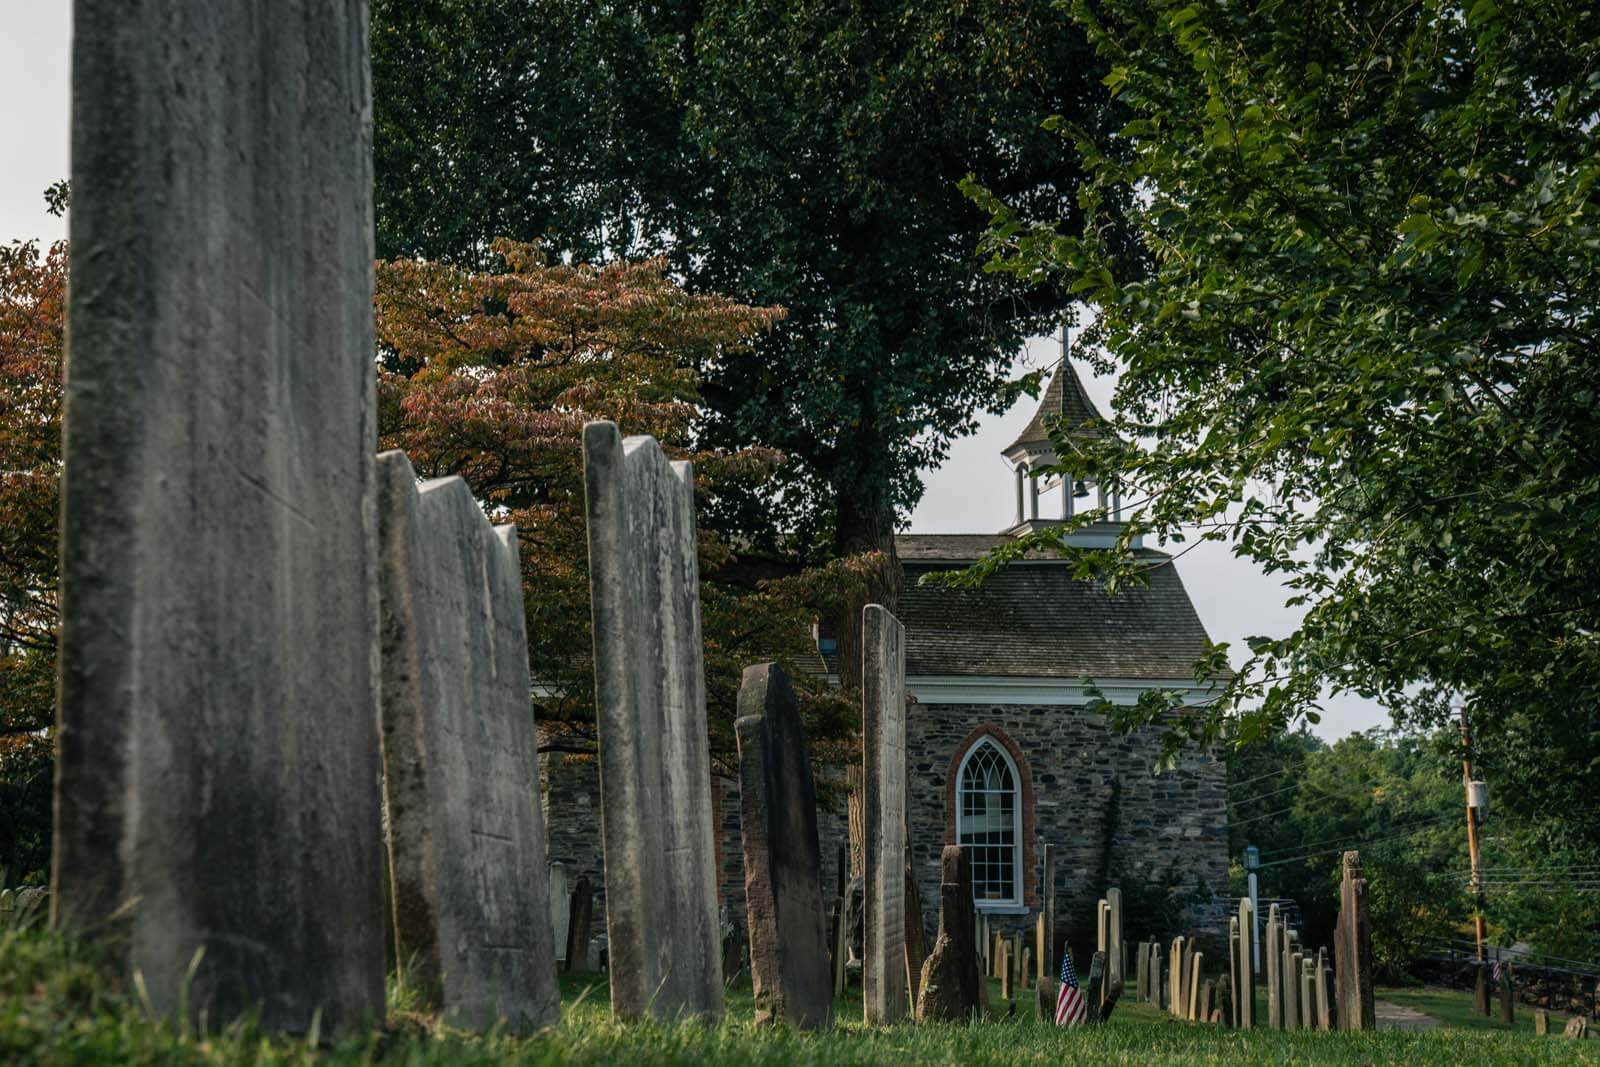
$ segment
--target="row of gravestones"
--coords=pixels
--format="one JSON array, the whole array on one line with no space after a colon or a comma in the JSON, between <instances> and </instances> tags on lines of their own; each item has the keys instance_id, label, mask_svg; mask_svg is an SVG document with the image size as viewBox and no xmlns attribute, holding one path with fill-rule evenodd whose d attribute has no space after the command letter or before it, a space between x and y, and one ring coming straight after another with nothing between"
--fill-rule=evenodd
<instances>
[{"instance_id":1,"label":"row of gravestones","mask_svg":"<svg viewBox=\"0 0 1600 1067\"><path fill-rule=\"evenodd\" d=\"M1312 957L1299 949L1297 932L1287 927L1274 904L1268 911L1263 947L1269 1029L1372 1029L1375 1024L1371 978L1371 937L1366 885L1357 852L1344 855L1339 916L1335 936L1335 970L1330 970L1325 950ZM1155 942L1140 943L1137 952L1137 998L1156 1007L1165 1007L1179 1019L1249 1028L1256 1026L1254 947L1255 916L1250 900L1240 901L1239 915L1229 919L1227 974L1219 981L1204 979L1204 957L1193 940L1177 936L1167 947Z\"/></svg>"},{"instance_id":2,"label":"row of gravestones","mask_svg":"<svg viewBox=\"0 0 1600 1067\"><path fill-rule=\"evenodd\" d=\"M153 1007L222 1021L255 1009L269 1030L356 1026L383 1014L386 884L398 956L412 985L465 1026L502 1018L519 1031L553 1022L559 1006L531 722L525 620L514 529L493 526L459 479L418 483L404 454L375 455L371 111L366 0L283 0L270 19L245 0L176 0L159 6L76 0L73 57L71 276L63 499L61 689L52 921L102 946L108 963L143 978ZM612 1003L618 1016L719 1016L722 1007L691 473L646 438L622 439L610 423L584 429ZM775 668L757 667L743 681L739 730L752 967L763 1014L825 1023L829 1004L810 775L792 692ZM899 621L875 606L866 609L866 1017L888 1023L906 1011L904 653Z\"/></svg>"},{"instance_id":3,"label":"row of gravestones","mask_svg":"<svg viewBox=\"0 0 1600 1067\"><path fill-rule=\"evenodd\" d=\"M1491 1015L1491 985L1495 992L1493 999L1497 1004L1500 1021L1508 1027L1515 1023L1516 981L1515 965L1509 961L1502 961L1491 968L1488 963L1480 962L1475 966L1474 999L1476 1013L1485 1016ZM1588 1018L1583 1015L1574 1015L1568 1019L1564 1032L1568 1038L1585 1038L1588 1030ZM1534 1008L1534 1032L1541 1036L1549 1033L1549 1010L1544 1008Z\"/></svg>"}]
</instances>

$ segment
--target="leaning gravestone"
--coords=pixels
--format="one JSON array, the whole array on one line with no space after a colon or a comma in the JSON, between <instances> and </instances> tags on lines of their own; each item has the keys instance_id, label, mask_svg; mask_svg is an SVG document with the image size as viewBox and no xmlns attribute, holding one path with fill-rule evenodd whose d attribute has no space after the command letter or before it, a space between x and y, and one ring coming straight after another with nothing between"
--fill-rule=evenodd
<instances>
[{"instance_id":1,"label":"leaning gravestone","mask_svg":"<svg viewBox=\"0 0 1600 1067\"><path fill-rule=\"evenodd\" d=\"M642 436L623 438L611 422L590 422L584 428L584 446L610 984L613 1013L620 1019L697 1017L719 1019L724 1008L701 636L692 470L687 462L669 463L654 439Z\"/></svg>"},{"instance_id":2,"label":"leaning gravestone","mask_svg":"<svg viewBox=\"0 0 1600 1067\"><path fill-rule=\"evenodd\" d=\"M587 875L582 875L571 890L567 912L568 916L564 962L566 971L596 969L589 961L588 947L592 939L594 887Z\"/></svg>"},{"instance_id":3,"label":"leaning gravestone","mask_svg":"<svg viewBox=\"0 0 1600 1067\"><path fill-rule=\"evenodd\" d=\"M862 681L865 803L864 808L865 911L864 1014L867 1024L886 1025L904 1018L908 1005L904 953L904 900L906 765L905 650L902 624L884 607L871 603L862 610Z\"/></svg>"},{"instance_id":4,"label":"leaning gravestone","mask_svg":"<svg viewBox=\"0 0 1600 1067\"><path fill-rule=\"evenodd\" d=\"M746 900L756 1024L782 1021L806 1030L831 1024L833 996L821 884L821 858L816 818L816 796L798 700L783 669L772 663L745 668L738 698L737 734Z\"/></svg>"},{"instance_id":5,"label":"leaning gravestone","mask_svg":"<svg viewBox=\"0 0 1600 1067\"><path fill-rule=\"evenodd\" d=\"M405 454L390 450L377 457L385 789L398 961L415 987L455 1025L488 1029L504 1019L512 1033L529 1033L559 1018L543 827L538 791L522 581L514 526L493 527L461 478L435 479L419 485Z\"/></svg>"},{"instance_id":6,"label":"leaning gravestone","mask_svg":"<svg viewBox=\"0 0 1600 1067\"><path fill-rule=\"evenodd\" d=\"M1368 911L1367 884L1363 876L1358 852L1350 851L1343 854L1340 906L1335 932L1335 952L1337 1028L1351 1030L1375 1029L1375 1009L1371 973L1371 929Z\"/></svg>"},{"instance_id":7,"label":"leaning gravestone","mask_svg":"<svg viewBox=\"0 0 1600 1067\"><path fill-rule=\"evenodd\" d=\"M385 959L376 653L371 112L365 0L287 0L276 6L225 0L77 0L73 40L71 269L65 406L53 922L70 933L97 939L115 970L139 976L151 1007L168 1016L183 1006L214 1026L256 1009L267 1030L346 1029L383 1016Z\"/></svg>"}]
</instances>

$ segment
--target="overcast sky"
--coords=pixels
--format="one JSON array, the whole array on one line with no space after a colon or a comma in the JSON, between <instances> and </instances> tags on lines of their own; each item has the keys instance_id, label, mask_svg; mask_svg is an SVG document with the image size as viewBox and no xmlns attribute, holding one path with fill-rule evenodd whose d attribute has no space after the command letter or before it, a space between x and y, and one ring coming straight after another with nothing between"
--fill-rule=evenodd
<instances>
[{"instance_id":1,"label":"overcast sky","mask_svg":"<svg viewBox=\"0 0 1600 1067\"><path fill-rule=\"evenodd\" d=\"M68 149L70 4L65 0L0 0L0 98L8 102L0 112L0 145L5 145L6 164L0 171L0 240L37 238L46 241L66 236L64 221L46 214L42 190L68 173ZM945 466L927 474L924 500L911 517L910 529L919 532L996 532L1013 522L1015 483L999 454L1031 417L1035 402L1025 398L1003 416L986 418L975 435L955 442ZM1209 544L1194 548L1176 566L1212 639L1242 648L1247 635L1287 633L1298 614L1284 607L1285 593L1277 581L1231 556L1225 546ZM1318 733L1329 739L1389 721L1381 709L1351 697L1330 701ZM1048 366L1059 357L1058 341L1041 339L1028 345L1027 367ZM1113 382L1096 380L1080 365L1079 374L1092 397L1106 411ZM1054 493L1041 502L1040 515L1060 514Z\"/></svg>"}]
</instances>

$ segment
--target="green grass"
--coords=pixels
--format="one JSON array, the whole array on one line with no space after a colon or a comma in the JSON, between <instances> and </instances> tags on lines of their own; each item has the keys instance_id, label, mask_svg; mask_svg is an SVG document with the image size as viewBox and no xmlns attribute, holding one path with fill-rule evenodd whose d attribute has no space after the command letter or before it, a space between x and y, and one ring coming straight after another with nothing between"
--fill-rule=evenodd
<instances>
[{"instance_id":1,"label":"green grass","mask_svg":"<svg viewBox=\"0 0 1600 1067\"><path fill-rule=\"evenodd\" d=\"M398 1012L386 1031L350 1036L318 1049L296 1040L266 1038L246 1023L206 1037L146 1017L133 997L108 990L70 949L48 934L28 932L0 935L0 1063L22 1067L112 1064L236 1065L434 1067L473 1067L477 1065L618 1064L633 1067L660 1065L937 1064L1055 1065L1064 1063L1189 1065L1296 1064L1404 1064L1408 1067L1471 1067L1475 1065L1600 1063L1600 1042L1575 1043L1558 1037L1535 1039L1520 1033L1441 1029L1427 1034L1392 1032L1352 1034L1245 1032L1182 1024L1145 1005L1123 1004L1107 1026L1063 1031L1033 1020L1029 989L1013 1017L971 1026L905 1025L870 1031L861 1025L859 993L840 999L838 1026L829 1033L801 1035L781 1029L756 1030L749 1022L753 1007L748 983L736 983L728 998L729 1020L718 1026L617 1025L611 1021L604 976L580 975L563 978L564 1021L549 1033L523 1041L495 1035L483 1038L445 1030L413 1012Z\"/></svg>"},{"instance_id":2,"label":"green grass","mask_svg":"<svg viewBox=\"0 0 1600 1067\"><path fill-rule=\"evenodd\" d=\"M1380 988L1377 992L1378 998L1419 1011L1439 1020L1443 1026L1477 1031L1514 1032L1534 1035L1534 1007L1518 1002L1514 1013L1514 1025L1509 1027L1500 1021L1498 1000L1491 1000L1491 1015L1486 1017L1475 1012L1472 993L1430 987L1424 988ZM1551 1026L1552 1034L1559 1034L1569 1016L1551 1011Z\"/></svg>"}]
</instances>

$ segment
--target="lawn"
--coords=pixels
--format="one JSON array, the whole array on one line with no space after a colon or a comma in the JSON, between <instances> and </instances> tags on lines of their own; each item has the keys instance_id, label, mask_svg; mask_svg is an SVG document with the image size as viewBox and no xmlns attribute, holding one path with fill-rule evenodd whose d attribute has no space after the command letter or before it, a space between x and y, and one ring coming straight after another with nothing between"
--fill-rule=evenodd
<instances>
[{"instance_id":1,"label":"lawn","mask_svg":"<svg viewBox=\"0 0 1600 1067\"><path fill-rule=\"evenodd\" d=\"M748 983L739 982L729 991L729 1020L718 1026L615 1025L610 1019L603 975L572 975L563 980L564 1021L550 1033L526 1040L497 1036L482 1038L447 1031L412 1013L395 1012L396 1022L382 1032L350 1036L317 1049L300 1040L267 1039L245 1024L202 1037L146 1018L135 998L109 992L71 951L49 935L31 932L0 935L0 1063L22 1065L136 1064L437 1067L501 1064L623 1064L632 1067L672 1064L1056 1064L1063 1063L1188 1065L1405 1063L1408 1067L1526 1064L1600 1063L1600 1044L1506 1032L1442 1029L1426 1034L1391 1032L1348 1034L1245 1032L1181 1024L1144 1005L1124 1004L1108 1026L1063 1031L1037 1022L1022 1002L1013 1016L974 1026L904 1025L874 1031L861 1027L859 994L838 1003L840 1026L827 1034L801 1035L778 1029L757 1031L749 1022L753 1007Z\"/></svg>"},{"instance_id":2,"label":"lawn","mask_svg":"<svg viewBox=\"0 0 1600 1067\"><path fill-rule=\"evenodd\" d=\"M1383 988L1378 990L1378 997L1389 1002L1414 1009L1439 1020L1443 1026L1479 1031L1514 1032L1534 1035L1534 1007L1518 1002L1514 1011L1514 1026L1508 1027L1500 1021L1498 1001L1491 1000L1492 1014L1486 1017L1475 1012L1472 993L1431 987L1423 988ZM1552 1034L1559 1034L1567 1021L1568 1015L1551 1011L1550 1022Z\"/></svg>"}]
</instances>

